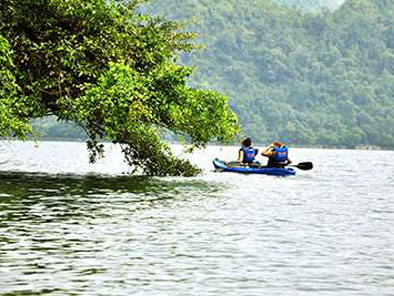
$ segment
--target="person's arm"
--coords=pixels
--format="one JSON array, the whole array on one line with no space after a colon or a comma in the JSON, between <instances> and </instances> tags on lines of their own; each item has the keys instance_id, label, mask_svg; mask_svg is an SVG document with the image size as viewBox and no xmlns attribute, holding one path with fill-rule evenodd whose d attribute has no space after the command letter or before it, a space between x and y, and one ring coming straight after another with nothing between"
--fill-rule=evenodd
<instances>
[{"instance_id":1,"label":"person's arm","mask_svg":"<svg viewBox=\"0 0 394 296\"><path fill-rule=\"evenodd\" d=\"M276 152L273 151L274 146L275 145L271 144L265 148L261 154L264 156L269 157L274 156L272 155Z\"/></svg>"},{"instance_id":2,"label":"person's arm","mask_svg":"<svg viewBox=\"0 0 394 296\"><path fill-rule=\"evenodd\" d=\"M236 161L241 162L242 162L243 158L244 154L243 156L244 153L242 149L240 149L238 153L238 160Z\"/></svg>"}]
</instances>

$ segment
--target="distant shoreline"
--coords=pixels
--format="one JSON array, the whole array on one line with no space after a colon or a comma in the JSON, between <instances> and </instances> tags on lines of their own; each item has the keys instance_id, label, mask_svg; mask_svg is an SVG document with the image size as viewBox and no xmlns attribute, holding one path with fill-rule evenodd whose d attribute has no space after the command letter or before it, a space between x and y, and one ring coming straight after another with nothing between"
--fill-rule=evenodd
<instances>
[{"instance_id":1,"label":"distant shoreline","mask_svg":"<svg viewBox=\"0 0 394 296\"><path fill-rule=\"evenodd\" d=\"M317 146L311 145L302 145L290 144L289 147L293 148L316 149L322 149L345 150L353 150L376 151L394 151L394 148L388 148L370 145L364 145L356 146L355 148L351 148L343 146L331 146L315 145ZM73 142L82 143L87 141L87 139L75 138L61 138L53 137L55 138L49 137L51 138L41 138L36 141L39 142ZM206 144L212 146L233 146L237 147L241 144L223 144L215 142L211 142L211 143ZM257 148L266 147L269 143L263 143L255 142L254 145ZM165 142L173 144L183 145L183 143L177 141L169 140L164 140ZM1 141L19 141L23 142L22 140L14 139L0 138ZM35 142L31 137L26 141Z\"/></svg>"}]
</instances>

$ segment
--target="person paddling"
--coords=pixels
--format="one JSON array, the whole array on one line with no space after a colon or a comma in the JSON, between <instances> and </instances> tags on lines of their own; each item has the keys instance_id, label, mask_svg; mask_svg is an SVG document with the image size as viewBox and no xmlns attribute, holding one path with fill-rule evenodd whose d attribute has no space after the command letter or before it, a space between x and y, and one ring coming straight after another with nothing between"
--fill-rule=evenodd
<instances>
[{"instance_id":1,"label":"person paddling","mask_svg":"<svg viewBox=\"0 0 394 296\"><path fill-rule=\"evenodd\" d=\"M252 142L251 138L248 137L242 141L242 146L239 150L238 155L238 162L242 162L244 164L251 164L255 162L255 156L257 155L258 151L259 150L252 147Z\"/></svg>"},{"instance_id":2,"label":"person paddling","mask_svg":"<svg viewBox=\"0 0 394 296\"><path fill-rule=\"evenodd\" d=\"M287 165L292 163L288 156L288 148L280 142L275 142L268 145L265 149L261 154L264 156L268 157L268 160L267 167L284 167Z\"/></svg>"}]
</instances>

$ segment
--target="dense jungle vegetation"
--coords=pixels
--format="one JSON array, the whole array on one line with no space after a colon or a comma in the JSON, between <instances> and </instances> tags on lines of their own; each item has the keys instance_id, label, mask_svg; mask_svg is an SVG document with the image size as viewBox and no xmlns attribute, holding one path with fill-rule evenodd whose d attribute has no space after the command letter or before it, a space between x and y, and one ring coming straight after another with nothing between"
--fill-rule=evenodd
<instances>
[{"instance_id":1,"label":"dense jungle vegetation","mask_svg":"<svg viewBox=\"0 0 394 296\"><path fill-rule=\"evenodd\" d=\"M153 0L148 7L149 12L173 19L188 21L190 29L199 33L198 41L206 45L204 50L182 55L180 63L198 66L193 80L225 92L229 98L231 106L242 122L244 135L252 136L257 143L280 139L292 144L345 147L374 146L394 149L394 0L348 0L341 6L342 1L282 0L220 0L216 1L200 0ZM323 5L329 9L319 10Z\"/></svg>"}]
</instances>

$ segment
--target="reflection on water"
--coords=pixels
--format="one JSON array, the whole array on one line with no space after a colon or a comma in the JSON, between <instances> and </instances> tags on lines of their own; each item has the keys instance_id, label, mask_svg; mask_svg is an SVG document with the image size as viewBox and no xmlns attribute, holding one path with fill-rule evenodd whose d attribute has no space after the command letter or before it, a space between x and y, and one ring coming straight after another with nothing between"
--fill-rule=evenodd
<instances>
[{"instance_id":1,"label":"reflection on water","mask_svg":"<svg viewBox=\"0 0 394 296\"><path fill-rule=\"evenodd\" d=\"M298 171L297 176L285 178L212 172L211 160L216 157L231 159L238 152L236 147L209 147L207 151L195 153L191 159L204 168L204 174L195 178L156 178L122 175L124 169L116 151L106 160L96 166L89 166L81 144L45 143L38 153L21 145L20 153L13 155L0 172L0 295L259 295L391 295L394 290L394 237L392 229L394 222L394 153L389 151L379 152L299 149L294 152L296 161L313 161L316 169L306 172Z\"/></svg>"},{"instance_id":2,"label":"reflection on water","mask_svg":"<svg viewBox=\"0 0 394 296\"><path fill-rule=\"evenodd\" d=\"M158 178L143 176L134 176L130 175L120 176L116 176L93 174L89 175L69 174L23 173L25 172L4 172L0 171L0 178L2 181L0 185L0 189L3 195L8 194L17 197L21 197L42 196L68 196L72 197L85 196L90 196L96 194L101 194L105 195L114 194L131 193L137 195L142 199L150 197L167 196L175 197L177 191L188 190L213 190L219 186L212 184L208 184L207 182L190 178L166 178Z\"/></svg>"},{"instance_id":3,"label":"reflection on water","mask_svg":"<svg viewBox=\"0 0 394 296\"><path fill-rule=\"evenodd\" d=\"M19 295L23 293L51 294L78 293L86 294L94 281L103 280L112 284L121 285L126 279L122 278L127 268L133 275L133 281L140 282L139 273L145 273L137 267L150 258L154 253L154 245L170 243L172 239L163 237L163 232L174 223L171 218L165 216L183 203L195 202L199 199L213 197L220 188L216 185L205 181L179 178L165 179L145 177L88 175L59 175L12 172L0 172L1 183L0 188L0 269L1 281L0 292L10 295ZM114 295L109 287L105 293L105 286L100 288L100 293Z\"/></svg>"},{"instance_id":4,"label":"reflection on water","mask_svg":"<svg viewBox=\"0 0 394 296\"><path fill-rule=\"evenodd\" d=\"M17 172L0 172L0 199L0 217L5 217L4 222L0 218L0 223L6 223L13 220L13 216L20 220L39 218L45 216L45 221L64 220L80 215L80 210L84 210L84 216L90 215L91 210L97 211L100 207L104 207L102 212L105 216L114 204L125 203L129 212L146 207L150 208L159 203L163 204L167 202L174 203L170 199L206 196L219 190L219 185L199 180L175 178L169 180L143 176L109 176L93 174L89 175L29 173Z\"/></svg>"}]
</instances>

